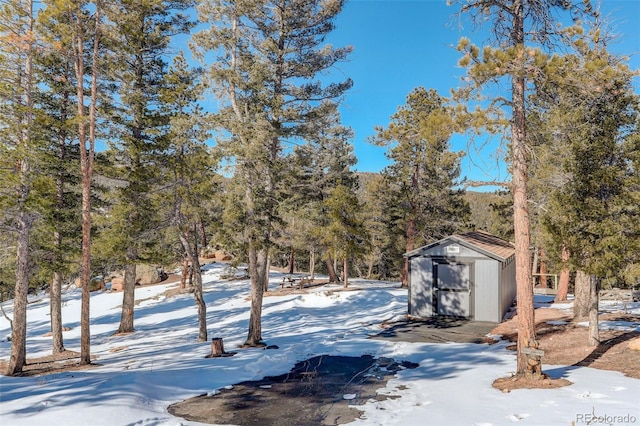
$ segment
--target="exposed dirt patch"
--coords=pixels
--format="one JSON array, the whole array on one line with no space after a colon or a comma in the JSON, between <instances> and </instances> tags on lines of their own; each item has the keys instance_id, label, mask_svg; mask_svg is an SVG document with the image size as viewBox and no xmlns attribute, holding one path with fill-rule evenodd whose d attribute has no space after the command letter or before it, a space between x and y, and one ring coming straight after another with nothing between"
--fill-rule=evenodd
<instances>
[{"instance_id":1,"label":"exposed dirt patch","mask_svg":"<svg viewBox=\"0 0 640 426\"><path fill-rule=\"evenodd\" d=\"M565 379L553 379L548 377L538 380L533 380L517 375L516 376L498 379L493 382L493 387L506 393L516 389L554 389L570 385L573 383Z\"/></svg>"},{"instance_id":2,"label":"exposed dirt patch","mask_svg":"<svg viewBox=\"0 0 640 426\"><path fill-rule=\"evenodd\" d=\"M266 377L262 380L242 382L229 389L224 389L189 399L172 405L167 409L173 415L202 423L219 424L290 426L294 424L298 426L333 425L351 422L360 416L360 411L352 406L362 405L370 399L381 400L387 398L376 393L398 370L406 368L416 368L417 364L396 362L390 359L382 358L377 360L370 356L352 357L321 355L296 364L289 373L275 377Z\"/></svg>"},{"instance_id":3,"label":"exposed dirt patch","mask_svg":"<svg viewBox=\"0 0 640 426\"><path fill-rule=\"evenodd\" d=\"M588 367L621 372L627 376L640 379L640 352L630 348L628 342L636 337L640 336L640 332L619 330L599 330L601 344L595 348L588 345L588 327L579 325L573 318L572 314L556 309L541 309L535 310L537 338L545 354L542 359L544 372L544 365L564 365ZM499 325L490 333L499 334L514 343L517 339L517 316ZM600 321L619 321L640 324L640 316L621 312L600 314ZM515 350L515 344L509 348Z\"/></svg>"}]
</instances>

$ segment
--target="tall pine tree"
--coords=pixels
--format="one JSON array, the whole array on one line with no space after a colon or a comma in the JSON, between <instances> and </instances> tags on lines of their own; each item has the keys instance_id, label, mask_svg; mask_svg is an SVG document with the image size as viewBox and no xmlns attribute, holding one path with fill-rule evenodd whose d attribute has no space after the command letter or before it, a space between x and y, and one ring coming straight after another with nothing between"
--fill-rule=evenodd
<instances>
[{"instance_id":1,"label":"tall pine tree","mask_svg":"<svg viewBox=\"0 0 640 426\"><path fill-rule=\"evenodd\" d=\"M115 61L110 64L111 77L118 88L119 103L113 111L111 118L114 124L114 133L110 142L110 154L115 165L112 175L122 183L117 189L117 200L111 211L113 221L110 227L110 245L120 253L120 258L125 267L125 280L121 320L118 333L134 332L134 302L136 271L136 264L149 260L149 247L158 239L159 229L156 201L150 194L160 182L159 158L166 148L165 141L170 118L160 106L160 93L165 83L164 78L167 72L166 56L169 51L170 37L189 30L191 24L185 15L179 13L190 5L190 1L177 1L149 0L141 1L123 0L107 4L105 14L111 25L107 36Z\"/></svg>"},{"instance_id":2,"label":"tall pine tree","mask_svg":"<svg viewBox=\"0 0 640 426\"><path fill-rule=\"evenodd\" d=\"M486 88L506 80L509 85L508 95L495 97L490 102L482 104L470 114L468 124L478 131L483 128L493 133L501 133L508 141L512 179L511 186L513 206L518 317L518 342L517 373L538 379L542 377L541 365L532 362L523 349L537 347L535 328L533 298L533 284L531 266L531 239L528 185L528 170L530 163L527 129L526 94L533 77L540 66L540 48L553 48L558 39L560 21L555 14L562 11L568 11L574 16L591 12L590 2L527 0L457 0L451 3L460 4L460 12L470 17L476 24L491 23L492 42L481 49L466 38L461 39L458 48L464 55L459 64L467 68L466 82L456 95L464 102L481 99Z\"/></svg>"},{"instance_id":3,"label":"tall pine tree","mask_svg":"<svg viewBox=\"0 0 640 426\"><path fill-rule=\"evenodd\" d=\"M194 35L193 45L202 58L211 51L218 59L208 68L208 77L215 92L224 102L216 120L216 125L221 131L217 140L221 149L234 166L235 188L243 191L235 197L240 211L237 217L242 219L252 285L252 297L247 346L262 345L262 298L268 279L267 268L282 181L284 143L305 140L319 130L313 124L335 108L335 101L353 84L349 81L324 84L317 76L348 56L350 48L335 48L325 43L325 38L334 26L333 21L344 5L342 0L268 0L250 1L208 0L200 3L197 7L201 22L206 22L211 26Z\"/></svg>"},{"instance_id":4,"label":"tall pine tree","mask_svg":"<svg viewBox=\"0 0 640 426\"><path fill-rule=\"evenodd\" d=\"M383 171L389 190L383 193L389 196L385 199L388 216L395 216L394 220L389 221L395 228L398 235L403 235L403 252L396 254L403 263L401 277L403 288L408 285L408 259L401 260L402 254L412 250L418 245L435 241L455 231L464 227L469 213L469 208L464 199L462 189L458 188L460 169L459 163L462 154L449 151L449 140L455 129L451 109L445 105L445 99L441 98L435 91L417 87L408 95L406 105L401 106L391 118L391 123L385 128L377 127L377 132L372 141L377 144L390 147L386 155L393 163Z\"/></svg>"},{"instance_id":5,"label":"tall pine tree","mask_svg":"<svg viewBox=\"0 0 640 426\"><path fill-rule=\"evenodd\" d=\"M0 12L0 17L3 24L0 29L0 126L3 130L0 139L0 147L3 163L9 167L0 168L1 177L0 198L4 220L10 224L9 229L16 234L16 264L11 349L7 374L12 375L20 373L26 362L27 296L31 274L30 259L31 232L37 217L37 210L33 206L32 192L37 160L33 154L38 152L37 135L34 126L36 113L34 105L34 94L37 87L34 70L34 62L36 54L35 10L33 0L14 0L4 3Z\"/></svg>"}]
</instances>

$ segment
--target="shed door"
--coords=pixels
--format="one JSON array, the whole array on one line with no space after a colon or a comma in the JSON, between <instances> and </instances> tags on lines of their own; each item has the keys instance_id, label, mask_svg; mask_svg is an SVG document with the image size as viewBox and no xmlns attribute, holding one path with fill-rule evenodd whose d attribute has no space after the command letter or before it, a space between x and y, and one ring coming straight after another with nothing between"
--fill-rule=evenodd
<instances>
[{"instance_id":1,"label":"shed door","mask_svg":"<svg viewBox=\"0 0 640 426\"><path fill-rule=\"evenodd\" d=\"M452 264L438 263L436 268L437 280L437 311L439 315L443 315L463 317L469 317L470 313L470 291L469 268L469 264Z\"/></svg>"}]
</instances>

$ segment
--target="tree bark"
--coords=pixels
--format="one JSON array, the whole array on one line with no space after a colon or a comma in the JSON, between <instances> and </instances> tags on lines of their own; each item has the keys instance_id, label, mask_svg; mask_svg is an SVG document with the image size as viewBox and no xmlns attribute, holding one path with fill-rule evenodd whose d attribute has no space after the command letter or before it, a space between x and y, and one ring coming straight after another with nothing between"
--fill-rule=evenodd
<instances>
[{"instance_id":1,"label":"tree bark","mask_svg":"<svg viewBox=\"0 0 640 426\"><path fill-rule=\"evenodd\" d=\"M312 280L314 279L315 265L315 250L313 249L310 250L309 267L309 273Z\"/></svg>"},{"instance_id":2,"label":"tree bark","mask_svg":"<svg viewBox=\"0 0 640 426\"><path fill-rule=\"evenodd\" d=\"M195 258L192 262L194 273L194 300L198 310L198 325L199 323L198 341L203 342L207 341L206 308L206 304L203 295L202 274L201 274L199 261L196 255Z\"/></svg>"},{"instance_id":3,"label":"tree bark","mask_svg":"<svg viewBox=\"0 0 640 426\"><path fill-rule=\"evenodd\" d=\"M570 281L570 271L567 265L570 256L569 251L564 245L562 248L561 257L563 264L560 275L559 280L557 292L554 302L563 302L567 301L569 287Z\"/></svg>"},{"instance_id":4,"label":"tree bark","mask_svg":"<svg viewBox=\"0 0 640 426\"><path fill-rule=\"evenodd\" d=\"M194 299L198 312L198 322L199 326L198 330L198 341L203 342L207 341L206 304L204 300L203 294L202 275L199 261L198 238L197 227L193 234L194 238L193 248L189 244L188 236L185 232L180 234L180 238L191 264L191 272L193 279Z\"/></svg>"},{"instance_id":5,"label":"tree bark","mask_svg":"<svg viewBox=\"0 0 640 426\"><path fill-rule=\"evenodd\" d=\"M540 248L540 287L545 289L548 288L547 275L547 267L545 255L545 252L543 248Z\"/></svg>"},{"instance_id":6,"label":"tree bark","mask_svg":"<svg viewBox=\"0 0 640 426\"><path fill-rule=\"evenodd\" d=\"M221 356L225 354L223 343L223 338L212 338L211 343L211 353L208 357L217 357Z\"/></svg>"},{"instance_id":7,"label":"tree bark","mask_svg":"<svg viewBox=\"0 0 640 426\"><path fill-rule=\"evenodd\" d=\"M406 234L407 241L406 248L406 252L410 252L414 249L415 233L415 221L412 217L409 221ZM408 258L404 257L403 266L401 273L401 288L408 288L409 267L409 263Z\"/></svg>"},{"instance_id":8,"label":"tree bark","mask_svg":"<svg viewBox=\"0 0 640 426\"><path fill-rule=\"evenodd\" d=\"M61 295L63 279L63 273L56 269L53 274L49 295L50 297L50 313L52 340L52 354L60 353L64 351L63 338L61 308ZM65 194L65 179L63 171L58 171L56 179L56 207L59 211L64 208ZM54 239L55 253L54 263L56 266L64 260L61 254L63 239L61 231L60 233L61 224L55 223ZM59 133L58 142L58 159L61 163L65 161L66 155L65 136ZM60 115L68 120L67 107L67 103L71 94L65 91L65 101L63 108L64 112Z\"/></svg>"},{"instance_id":9,"label":"tree bark","mask_svg":"<svg viewBox=\"0 0 640 426\"><path fill-rule=\"evenodd\" d=\"M197 223L198 234L200 239L200 246L202 249L206 249L208 245L208 243L205 226L202 220L198 220Z\"/></svg>"},{"instance_id":10,"label":"tree bark","mask_svg":"<svg viewBox=\"0 0 640 426\"><path fill-rule=\"evenodd\" d=\"M325 261L328 272L330 282L335 282L335 283L339 282L335 269L333 265L333 259L329 256Z\"/></svg>"},{"instance_id":11,"label":"tree bark","mask_svg":"<svg viewBox=\"0 0 640 426\"><path fill-rule=\"evenodd\" d=\"M521 349L532 347L536 341L534 309L533 300L533 284L531 272L531 256L530 249L531 241L527 186L528 172L528 157L526 133L525 90L524 13L522 0L516 0L513 5L513 29L511 35L516 52L515 69L511 78L512 106L511 141L514 209L515 265L516 270L518 335L517 346L518 350L517 363L517 373L527 373L528 357Z\"/></svg>"},{"instance_id":12,"label":"tree bark","mask_svg":"<svg viewBox=\"0 0 640 426\"><path fill-rule=\"evenodd\" d=\"M250 241L248 253L249 257L249 270L251 281L251 288L252 292L248 334L247 339L243 346L249 347L264 346L261 334L261 322L262 304L264 289L264 282L266 278L266 266L268 254L267 249L255 249L255 242Z\"/></svg>"},{"instance_id":13,"label":"tree bark","mask_svg":"<svg viewBox=\"0 0 640 426\"><path fill-rule=\"evenodd\" d=\"M580 270L576 272L575 283L575 295L573 311L574 313L574 320L578 320L583 319L589 316L590 304L591 294L590 296L591 281L589 276Z\"/></svg>"},{"instance_id":14,"label":"tree bark","mask_svg":"<svg viewBox=\"0 0 640 426\"><path fill-rule=\"evenodd\" d=\"M21 373L26 362L26 342L27 320L27 300L29 281L29 245L30 233L32 226L32 219L28 213L23 212L19 215L18 222L16 280L14 296L14 307L12 327L12 332L11 351L7 373L9 375L13 375Z\"/></svg>"},{"instance_id":15,"label":"tree bark","mask_svg":"<svg viewBox=\"0 0 640 426\"><path fill-rule=\"evenodd\" d=\"M180 288L185 290L187 282L187 279L189 275L189 269L190 267L188 257L187 255L183 260L183 266L181 275Z\"/></svg>"},{"instance_id":16,"label":"tree bark","mask_svg":"<svg viewBox=\"0 0 640 426\"><path fill-rule=\"evenodd\" d=\"M538 282L540 278L535 275L538 273L539 255L538 248L534 246L533 250L532 271L533 286L536 287L536 282Z\"/></svg>"},{"instance_id":17,"label":"tree bark","mask_svg":"<svg viewBox=\"0 0 640 426\"><path fill-rule=\"evenodd\" d=\"M599 333L598 311L599 303L599 299L600 281L598 277L592 274L589 278L589 337L588 342L589 346L598 346L600 342Z\"/></svg>"},{"instance_id":18,"label":"tree bark","mask_svg":"<svg viewBox=\"0 0 640 426\"><path fill-rule=\"evenodd\" d=\"M95 5L96 10L94 15L95 29L92 58L91 91L91 99L89 111L89 130L88 147L86 132L84 94L84 47L85 39L80 16L76 16L76 24L74 38L74 64L77 82L76 87L77 101L78 135L80 151L82 198L82 242L81 275L82 292L81 301L81 331L80 344L81 348L80 365L86 365L91 364L90 347L90 289L91 267L91 188L94 164L96 127L97 91L98 62L100 38L101 5L98 0ZM76 14L81 15L82 11L77 9Z\"/></svg>"},{"instance_id":19,"label":"tree bark","mask_svg":"<svg viewBox=\"0 0 640 426\"><path fill-rule=\"evenodd\" d=\"M136 263L130 263L125 265L124 280L124 286L122 308L120 325L117 333L130 333L134 332L134 313L135 295L136 273Z\"/></svg>"},{"instance_id":20,"label":"tree bark","mask_svg":"<svg viewBox=\"0 0 640 426\"><path fill-rule=\"evenodd\" d=\"M374 262L372 261L368 263L367 268L367 273L366 278L370 280L373 274Z\"/></svg>"},{"instance_id":21,"label":"tree bark","mask_svg":"<svg viewBox=\"0 0 640 426\"><path fill-rule=\"evenodd\" d=\"M17 233L16 262L16 279L14 295L14 318L12 324L12 336L11 351L7 373L9 376L21 373L26 362L27 301L29 282L29 248L31 231L34 219L28 209L27 203L31 190L31 165L28 158L24 157L19 160L18 169L19 177L18 198L19 212L16 222ZM19 34L25 44L24 61L24 74L20 76L22 104L24 108L21 119L22 128L20 138L21 148L27 151L32 138L33 114L33 73L34 41L32 37L34 25L33 1L28 1L27 6L28 19L26 34Z\"/></svg>"},{"instance_id":22,"label":"tree bark","mask_svg":"<svg viewBox=\"0 0 640 426\"><path fill-rule=\"evenodd\" d=\"M295 270L294 263L295 265L295 251L293 247L290 248L289 259L288 272L289 274L293 274Z\"/></svg>"},{"instance_id":23,"label":"tree bark","mask_svg":"<svg viewBox=\"0 0 640 426\"><path fill-rule=\"evenodd\" d=\"M271 256L268 256L267 258L266 273L266 277L264 283L264 292L268 292L269 280L269 275L271 267Z\"/></svg>"},{"instance_id":24,"label":"tree bark","mask_svg":"<svg viewBox=\"0 0 640 426\"><path fill-rule=\"evenodd\" d=\"M53 277L50 289L50 314L52 338L52 354L56 354L64 352L62 323L61 306L61 294L63 279L62 273L57 271L53 273Z\"/></svg>"},{"instance_id":25,"label":"tree bark","mask_svg":"<svg viewBox=\"0 0 640 426\"><path fill-rule=\"evenodd\" d=\"M348 277L349 279L348 270L348 259L346 255L343 259L343 270L344 284L344 288L348 288Z\"/></svg>"}]
</instances>

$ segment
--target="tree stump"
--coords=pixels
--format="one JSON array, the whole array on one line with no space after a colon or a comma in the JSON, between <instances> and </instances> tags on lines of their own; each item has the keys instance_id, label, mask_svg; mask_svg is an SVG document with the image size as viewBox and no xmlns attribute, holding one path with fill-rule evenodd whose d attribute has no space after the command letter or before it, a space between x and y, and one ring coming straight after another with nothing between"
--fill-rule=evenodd
<instances>
[{"instance_id":1,"label":"tree stump","mask_svg":"<svg viewBox=\"0 0 640 426\"><path fill-rule=\"evenodd\" d=\"M208 358L223 357L232 356L236 354L236 352L224 352L223 338L211 338L211 353L204 358Z\"/></svg>"}]
</instances>

